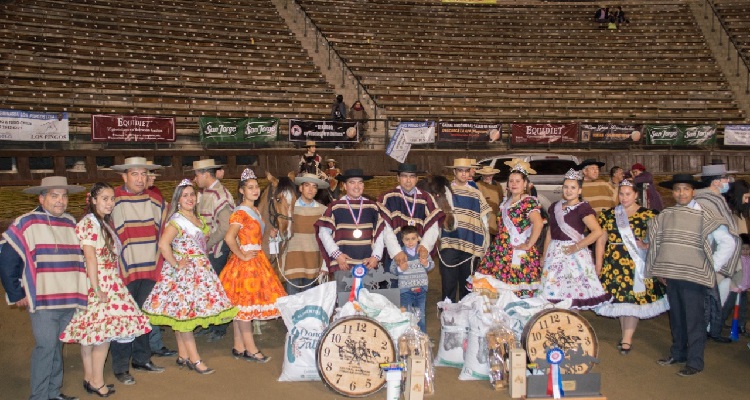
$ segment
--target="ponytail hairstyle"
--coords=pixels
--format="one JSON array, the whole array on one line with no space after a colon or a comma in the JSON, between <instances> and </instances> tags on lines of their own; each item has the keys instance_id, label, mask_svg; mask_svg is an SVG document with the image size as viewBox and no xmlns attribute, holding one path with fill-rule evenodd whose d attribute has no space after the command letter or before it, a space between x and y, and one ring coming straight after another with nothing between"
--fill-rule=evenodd
<instances>
[{"instance_id":1,"label":"ponytail hairstyle","mask_svg":"<svg viewBox=\"0 0 750 400\"><path fill-rule=\"evenodd\" d=\"M115 238L113 238L111 232L107 227L112 227L112 223L111 214L103 215L99 215L95 205L94 201L103 189L110 189L114 190L112 186L104 182L96 182L92 187L86 197L86 207L85 212L94 216L101 227L101 234L107 248L111 253L115 253Z\"/></svg>"}]
</instances>

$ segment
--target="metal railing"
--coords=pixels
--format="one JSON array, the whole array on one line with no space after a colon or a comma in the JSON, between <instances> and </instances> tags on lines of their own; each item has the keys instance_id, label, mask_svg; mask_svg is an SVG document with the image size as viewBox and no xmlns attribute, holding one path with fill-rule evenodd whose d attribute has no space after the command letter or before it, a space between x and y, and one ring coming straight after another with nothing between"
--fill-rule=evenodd
<instances>
[{"instance_id":1,"label":"metal railing","mask_svg":"<svg viewBox=\"0 0 750 400\"><path fill-rule=\"evenodd\" d=\"M713 17L711 20L711 31L716 33L715 22L718 21L724 35L720 31L718 35L719 39L719 46L723 46L723 36L726 34L727 50L727 61L731 61L730 45L735 48L737 62L736 67L736 76L740 77L740 59L745 66L746 78L746 88L745 93L750 95L750 61L747 56L743 54L742 50L734 40L732 40L729 29L717 11L713 0L704 0L704 20L709 18L708 8L712 10Z\"/></svg>"}]
</instances>

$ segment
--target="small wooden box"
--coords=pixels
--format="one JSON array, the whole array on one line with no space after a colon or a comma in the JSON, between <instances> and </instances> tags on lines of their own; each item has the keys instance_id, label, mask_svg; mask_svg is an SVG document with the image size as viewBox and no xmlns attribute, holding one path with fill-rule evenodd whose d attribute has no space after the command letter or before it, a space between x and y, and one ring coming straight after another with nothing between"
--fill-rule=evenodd
<instances>
[{"instance_id":1,"label":"small wooden box","mask_svg":"<svg viewBox=\"0 0 750 400\"><path fill-rule=\"evenodd\" d=\"M426 359L423 357L415 356L411 356L408 362L406 384L404 392L405 400L423 400L424 395Z\"/></svg>"},{"instance_id":2,"label":"small wooden box","mask_svg":"<svg viewBox=\"0 0 750 400\"><path fill-rule=\"evenodd\" d=\"M522 349L512 349L510 352L510 360L509 393L511 398L521 398L526 396L526 365L527 367L526 358L526 352Z\"/></svg>"}]
</instances>

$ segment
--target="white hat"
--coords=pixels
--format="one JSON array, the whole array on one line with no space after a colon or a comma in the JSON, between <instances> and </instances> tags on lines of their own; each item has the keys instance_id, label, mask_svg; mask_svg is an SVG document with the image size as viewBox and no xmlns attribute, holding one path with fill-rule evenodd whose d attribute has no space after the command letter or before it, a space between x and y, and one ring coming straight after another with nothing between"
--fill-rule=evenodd
<instances>
[{"instance_id":1,"label":"white hat","mask_svg":"<svg viewBox=\"0 0 750 400\"><path fill-rule=\"evenodd\" d=\"M328 182L317 177L315 174L305 173L301 175L294 178L294 183L298 186L304 183L308 182L317 184L318 189L326 189L330 186Z\"/></svg>"},{"instance_id":2,"label":"white hat","mask_svg":"<svg viewBox=\"0 0 750 400\"><path fill-rule=\"evenodd\" d=\"M159 165L149 164L145 157L130 157L125 159L123 164L110 166L113 171L123 172L134 168L141 168L145 169L149 171L158 169L162 169L163 167Z\"/></svg>"},{"instance_id":3,"label":"white hat","mask_svg":"<svg viewBox=\"0 0 750 400\"><path fill-rule=\"evenodd\" d=\"M702 173L694 175L697 176L703 177L707 176L723 176L729 174L737 173L737 171L730 171L726 170L726 165L722 164L712 165L702 166Z\"/></svg>"},{"instance_id":4,"label":"white hat","mask_svg":"<svg viewBox=\"0 0 750 400\"><path fill-rule=\"evenodd\" d=\"M68 185L67 178L62 176L51 176L42 178L41 185L27 188L23 190L23 193L30 194L40 194L44 191L54 189L63 189L67 190L69 194L79 193L84 191L86 187L75 185Z\"/></svg>"}]
</instances>

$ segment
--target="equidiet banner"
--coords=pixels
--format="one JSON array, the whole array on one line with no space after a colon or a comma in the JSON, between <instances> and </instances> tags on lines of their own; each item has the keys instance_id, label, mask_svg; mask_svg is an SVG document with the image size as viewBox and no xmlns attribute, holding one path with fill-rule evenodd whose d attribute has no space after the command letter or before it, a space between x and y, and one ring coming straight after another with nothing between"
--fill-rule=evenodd
<instances>
[{"instance_id":1,"label":"equidiet banner","mask_svg":"<svg viewBox=\"0 0 750 400\"><path fill-rule=\"evenodd\" d=\"M14 110L0 110L0 140L15 141L69 141L69 117L67 112L53 113Z\"/></svg>"}]
</instances>

